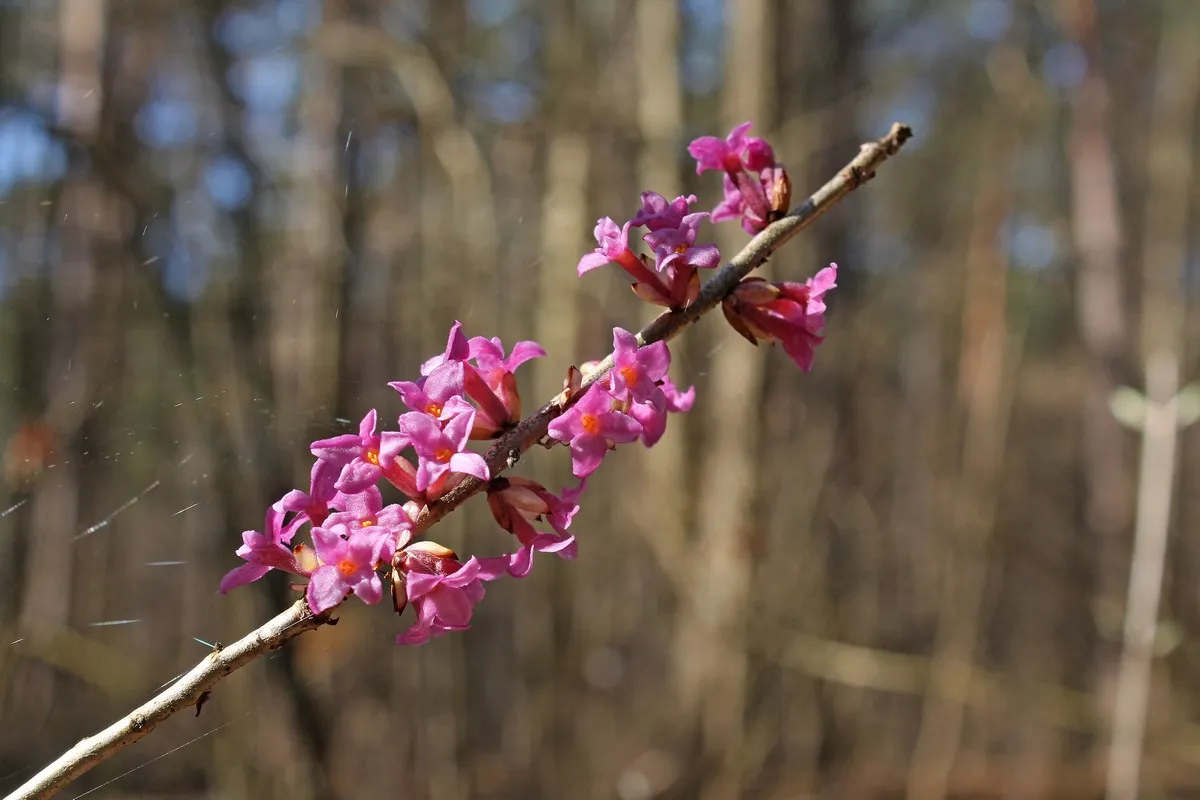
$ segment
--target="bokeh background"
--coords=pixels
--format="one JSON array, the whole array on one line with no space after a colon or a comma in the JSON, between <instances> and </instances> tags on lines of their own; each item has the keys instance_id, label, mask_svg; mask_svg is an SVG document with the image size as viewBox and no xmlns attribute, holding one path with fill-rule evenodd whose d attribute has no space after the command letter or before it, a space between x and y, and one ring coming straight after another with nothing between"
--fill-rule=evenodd
<instances>
[{"instance_id":1,"label":"bokeh background","mask_svg":"<svg viewBox=\"0 0 1200 800\"><path fill-rule=\"evenodd\" d=\"M120 798L1093 798L1200 797L1200 433L1170 424L1171 408L1140 401L1149 379L1160 402L1196 378L1200 285L1196 124L1200 85L1200 4L1190 0L247 0L6 0L0 11L0 789L13 788L66 747L121 715L206 654L272 616L294 598L280 574L221 598L215 591L244 529L260 527L266 505L308 478L310 440L350 430L371 406L390 422L403 409L385 382L412 376L459 318L469 334L540 340L550 355L521 371L528 409L560 389L567 365L606 354L614 324L633 328L651 317L615 270L574 276L597 216L628 217L643 189L717 199L717 179L695 177L686 142L748 119L773 143L803 198L895 120L913 125L917 137L868 184L770 261L768 276L799 281L833 260L843 267L814 372L802 375L778 349L749 347L714 314L673 345L675 381L698 386L698 403L653 451L622 448L593 480L577 523L578 561L541 557L529 579L493 584L471 630L413 650L392 644L411 619L349 603L337 627L310 634L222 682L199 716L183 713L67 790ZM479 498L436 528L436 539L467 553L511 549ZM518 468L556 488L570 481L566 451L534 451ZM1124 644L1134 530L1141 531L1139 601L1149 620ZM729 256L748 238L728 224L714 234ZM1146 407L1167 422L1147 426L1146 453L1137 421Z\"/></svg>"}]
</instances>

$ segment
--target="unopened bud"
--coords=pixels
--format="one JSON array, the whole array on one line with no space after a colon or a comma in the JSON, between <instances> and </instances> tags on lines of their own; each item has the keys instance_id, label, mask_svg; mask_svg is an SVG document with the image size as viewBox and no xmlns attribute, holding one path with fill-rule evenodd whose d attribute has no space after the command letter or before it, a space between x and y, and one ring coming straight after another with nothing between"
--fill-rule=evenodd
<instances>
[{"instance_id":1,"label":"unopened bud","mask_svg":"<svg viewBox=\"0 0 1200 800\"><path fill-rule=\"evenodd\" d=\"M769 219L773 221L785 217L789 210L792 192L791 183L786 168L782 165L769 169L763 170L762 176L766 191L770 208Z\"/></svg>"}]
</instances>

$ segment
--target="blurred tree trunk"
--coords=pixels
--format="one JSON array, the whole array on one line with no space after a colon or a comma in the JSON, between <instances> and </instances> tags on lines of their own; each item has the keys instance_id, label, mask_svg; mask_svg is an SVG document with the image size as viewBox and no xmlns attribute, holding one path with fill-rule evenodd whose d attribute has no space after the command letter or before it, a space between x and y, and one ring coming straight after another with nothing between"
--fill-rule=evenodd
<instances>
[{"instance_id":1,"label":"blurred tree trunk","mask_svg":"<svg viewBox=\"0 0 1200 800\"><path fill-rule=\"evenodd\" d=\"M745 621L754 569L751 544L758 527L756 503L761 474L758 414L761 408L765 350L751 347L723 324L715 334L707 388L695 412L702 416L705 435L699 471L693 569L681 601L674 644L675 678L683 707L681 722L696 724L701 751L699 761L711 770L700 797L727 798L740 795L743 777L746 690L749 677ZM757 134L769 137L773 124L775 4L772 0L743 0L728 3L725 73L720 126L723 132L748 119L755 122ZM735 253L744 238L729 224L719 242L725 254Z\"/></svg>"},{"instance_id":2,"label":"blurred tree trunk","mask_svg":"<svg viewBox=\"0 0 1200 800\"><path fill-rule=\"evenodd\" d=\"M1133 511L1128 465L1130 456L1125 434L1109 411L1108 400L1126 368L1130 330L1124 298L1129 297L1121 263L1123 225L1118 206L1116 169L1108 121L1109 89L1100 68L1098 8L1093 0L1062 0L1059 19L1069 37L1084 51L1089 69L1072 96L1068 152L1071 185L1072 229L1078 262L1076 274L1076 312L1080 336L1090 356L1084 398L1081 465L1084 479L1084 549L1094 554L1093 610L1100 618L1111 617L1123 604L1127 556L1126 533ZM1101 719L1107 719L1112 707L1117 651L1111 638L1099 636L1093 656L1093 683ZM1107 750L1102 746L1095 754L1099 760Z\"/></svg>"},{"instance_id":3,"label":"blurred tree trunk","mask_svg":"<svg viewBox=\"0 0 1200 800\"><path fill-rule=\"evenodd\" d=\"M1146 389L1135 537L1125 607L1124 641L1115 690L1107 791L1108 800L1132 800L1141 794L1141 766L1150 700L1154 650L1174 490L1177 441L1179 371L1185 355L1182 335L1185 328L1184 266L1189 254L1189 188L1194 175L1195 121L1200 83L1200 60L1195 37L1200 28L1200 7L1188 0L1169 0L1164 4L1146 164L1147 178L1142 257L1141 347ZM1162 703L1170 704L1171 690L1169 672L1160 669L1157 693Z\"/></svg>"},{"instance_id":4,"label":"blurred tree trunk","mask_svg":"<svg viewBox=\"0 0 1200 800\"><path fill-rule=\"evenodd\" d=\"M641 137L641 150L638 161L637 182L642 191L655 191L670 200L682 194L679 153L683 144L683 101L679 72L680 20L676 0L639 0L636 7L638 87L638 126ZM687 461L690 446L684 417L675 417L675 423L654 448L639 450L642 476L638 483L640 496L621 506L629 529L642 532L651 552L657 555L663 576L676 583L671 588L677 595L687 589L676 581L690 577L680 571L680 558L686 552L688 509L697 499L689 495ZM670 344L673 378L683 390L691 384L684 371L689 359L691 337L680 337ZM658 309L642 309L643 316L653 315ZM632 320L621 327L634 328Z\"/></svg>"},{"instance_id":5,"label":"blurred tree trunk","mask_svg":"<svg viewBox=\"0 0 1200 800\"><path fill-rule=\"evenodd\" d=\"M105 226L103 188L87 174L69 177L59 199L61 259L50 267L50 340L44 353L26 355L43 362L44 420L64 451L76 449L87 408L87 385L96 366L88 353L99 343L89 339L89 331L106 305L98 305L99 295L113 290L113 285L96 285L105 276L97 275L93 239ZM75 538L81 530L79 466L75 459L64 458L51 479L47 476L33 488L29 519L30 541L23 573L24 590L19 621L19 633L36 641L68 627L75 600L72 581L59 577L71 575L75 565ZM59 8L58 37L60 71L57 110L62 126L83 143L94 140L105 98L102 66L108 5L101 0L68 0ZM24 719L30 730L39 730L55 704L53 670L40 668L26 673L14 713Z\"/></svg>"},{"instance_id":6,"label":"blurred tree trunk","mask_svg":"<svg viewBox=\"0 0 1200 800\"><path fill-rule=\"evenodd\" d=\"M1006 255L998 249L1003 227L1012 217L1011 169L1021 129L1022 106L1028 69L1018 42L1009 37L988 54L993 95L979 124L981 131L976 158L979 176L972 221L966 247L958 373L958 398L963 432L957 485L943 522L944 551L940 554L942 591L934 653L908 785L908 797L944 800L949 794L950 775L963 743L966 700L973 677L981 628L986 625L985 590L992 572L989 552L997 517L1011 399L1011 369L1015 363L1009 325Z\"/></svg>"}]
</instances>

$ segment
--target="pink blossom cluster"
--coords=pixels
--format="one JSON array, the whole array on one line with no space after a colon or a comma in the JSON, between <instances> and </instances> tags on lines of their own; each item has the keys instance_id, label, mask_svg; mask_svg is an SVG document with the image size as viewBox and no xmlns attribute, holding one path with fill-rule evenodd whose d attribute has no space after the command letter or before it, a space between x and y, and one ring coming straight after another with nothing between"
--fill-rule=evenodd
<instances>
[{"instance_id":1,"label":"pink blossom cluster","mask_svg":"<svg viewBox=\"0 0 1200 800\"><path fill-rule=\"evenodd\" d=\"M389 383L409 410L398 417L395 430L379 431L377 412L371 409L360 422L358 432L312 442L313 464L308 491L292 490L270 507L262 531L246 531L237 554L247 562L225 575L220 588L223 593L278 569L307 578L306 601L314 615L335 607L352 594L370 605L381 601L386 578L398 613L413 604L418 620L396 640L402 644L420 644L447 631L467 629L475 606L484 597L484 583L506 575L521 578L529 574L535 552L553 553L568 560L576 555L576 540L568 531L588 476L616 444L640 439L649 446L662 436L667 412L688 410L694 393L677 391L665 375L671 359L664 342L640 348L633 334L615 329L619 365L550 425L550 437L569 442L578 483L556 495L537 482L520 477L493 477L483 456L467 448L472 439L494 439L520 421L520 401L514 373L521 363L545 353L535 342L519 342L507 357L499 339L466 338L459 323L454 323L444 353L423 363L420 380ZM439 499L468 476L487 482L489 505L498 524L518 540L517 550L501 556L460 558L451 548L415 537L414 525L424 506ZM297 531L309 524L312 544L294 543ZM397 491L406 501L385 504L383 491Z\"/></svg>"},{"instance_id":2,"label":"pink blossom cluster","mask_svg":"<svg viewBox=\"0 0 1200 800\"><path fill-rule=\"evenodd\" d=\"M776 162L772 147L760 138L747 135L752 123L747 122L735 127L725 139L709 136L698 138L691 143L687 150L697 161L697 175L709 170L719 170L724 172L723 182L724 200L713 210L711 218L714 223L726 220L740 219L746 233L755 234L786 214L790 203L791 183L785 168Z\"/></svg>"},{"instance_id":3,"label":"pink blossom cluster","mask_svg":"<svg viewBox=\"0 0 1200 800\"><path fill-rule=\"evenodd\" d=\"M485 457L467 447L471 441L496 439L519 424L522 406L514 373L523 362L546 354L536 342L519 341L507 356L500 339L467 338L458 322L451 327L445 351L422 364L419 380L390 382L407 411L399 415L394 430L380 430L375 409L363 416L357 432L314 441L309 490L291 490L269 508L262 531L245 531L237 554L246 562L223 576L220 592L251 582L275 568L307 579L304 598L314 615L330 610L352 595L371 605L381 601L386 580L397 613L413 605L417 620L396 639L399 644L421 644L448 631L467 629L489 581L529 575L535 552L575 558L578 543L569 531L588 478L617 445L639 441L651 447L664 435L669 414L691 409L695 390L680 391L667 376L671 358L665 341L642 345L635 334L618 327L613 330L612 368L582 390L582 373L572 369L561 413L548 423L547 438L568 445L577 485L554 494L530 478L492 475ZM689 210L696 196L667 198L647 191L635 216L620 226L605 216L594 229L599 247L579 260L578 274L614 262L633 277L636 294L651 302L678 310L693 302L699 293L698 270L717 267L721 256L714 245L697 243L699 225L711 214ZM788 355L807 372L822 334L825 292L835 286L836 264L803 284L746 279L724 301L725 318L749 341L781 342ZM749 231L786 212L787 197L777 191L787 178L765 141L747 136L748 122L723 140L704 136L690 146L700 171L718 167L726 172L726 197L710 219L740 218ZM418 538L416 524L425 509L470 477L486 484L488 505L499 526L517 539L517 550L500 555L462 559L447 546ZM654 259L632 252L628 239L632 228L646 228L643 239ZM303 527L310 527L311 544L293 542ZM385 493L399 495L403 502L385 502ZM747 171L760 173L750 183Z\"/></svg>"}]
</instances>

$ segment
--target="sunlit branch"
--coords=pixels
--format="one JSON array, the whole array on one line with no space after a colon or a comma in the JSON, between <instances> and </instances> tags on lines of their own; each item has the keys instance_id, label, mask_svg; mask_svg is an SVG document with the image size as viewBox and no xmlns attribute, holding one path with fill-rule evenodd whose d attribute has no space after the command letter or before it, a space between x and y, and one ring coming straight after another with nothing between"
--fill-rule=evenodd
<instances>
[{"instance_id":1,"label":"sunlit branch","mask_svg":"<svg viewBox=\"0 0 1200 800\"><path fill-rule=\"evenodd\" d=\"M212 652L187 674L131 713L95 735L85 738L8 796L9 800L49 797L121 749L140 739L162 722L182 709L201 706L214 685L237 669L306 632L330 623L328 613L315 618L302 600L237 642ZM707 312L718 306L746 275L764 263L779 248L851 192L873 178L877 167L899 150L912 134L910 127L896 123L885 137L864 145L857 156L791 214L767 226L703 286L695 302L682 311L666 311L637 334L641 345L672 339ZM485 456L492 476L499 475L516 463L516 459L546 436L549 424L583 393L560 394L496 441ZM440 499L426 506L416 521L416 530L425 531L487 485L470 476ZM614 362L611 354L585 376L582 389L590 386L610 371Z\"/></svg>"}]
</instances>

